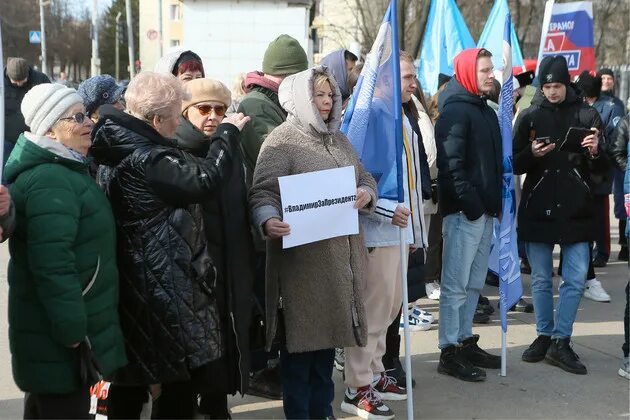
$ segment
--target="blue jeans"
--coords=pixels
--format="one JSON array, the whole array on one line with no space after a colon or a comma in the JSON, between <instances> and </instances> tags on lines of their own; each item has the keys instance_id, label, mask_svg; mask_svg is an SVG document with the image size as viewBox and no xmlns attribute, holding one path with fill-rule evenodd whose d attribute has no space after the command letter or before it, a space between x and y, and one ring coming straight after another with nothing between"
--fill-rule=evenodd
<instances>
[{"instance_id":1,"label":"blue jeans","mask_svg":"<svg viewBox=\"0 0 630 420\"><path fill-rule=\"evenodd\" d=\"M280 351L281 375L283 394L283 405L285 417L289 419L323 419L333 415L332 404L334 397L334 384L332 378L334 355L334 349L329 349L300 353L289 353L285 348Z\"/></svg>"},{"instance_id":2,"label":"blue jeans","mask_svg":"<svg viewBox=\"0 0 630 420\"><path fill-rule=\"evenodd\" d=\"M439 349L457 344L472 336L472 325L481 289L484 285L486 277L493 230L493 218L485 214L475 221L471 221L461 212L444 217L442 229L443 235L443 255L441 283L439 333Z\"/></svg>"},{"instance_id":3,"label":"blue jeans","mask_svg":"<svg viewBox=\"0 0 630 420\"><path fill-rule=\"evenodd\" d=\"M532 271L531 276L532 282L531 287L535 312L537 334L559 338L569 338L572 334L573 325L584 290L589 264L589 243L584 242L571 244L561 245L563 258L562 265L562 275L563 281L559 288L559 294L554 323L554 310L552 273L553 267L553 244L526 242L526 249L527 255Z\"/></svg>"}]
</instances>

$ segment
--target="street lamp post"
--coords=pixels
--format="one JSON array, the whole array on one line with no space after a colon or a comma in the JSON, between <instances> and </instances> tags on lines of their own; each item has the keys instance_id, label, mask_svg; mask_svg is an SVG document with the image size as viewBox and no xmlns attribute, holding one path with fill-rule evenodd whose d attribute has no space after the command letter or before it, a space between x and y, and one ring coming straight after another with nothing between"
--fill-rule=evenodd
<instances>
[{"instance_id":1,"label":"street lamp post","mask_svg":"<svg viewBox=\"0 0 630 420\"><path fill-rule=\"evenodd\" d=\"M128 44L129 66L130 79L134 77L135 73L134 47L134 41L133 24L132 15L131 0L126 0L126 12L127 28Z\"/></svg>"},{"instance_id":2,"label":"street lamp post","mask_svg":"<svg viewBox=\"0 0 630 420\"><path fill-rule=\"evenodd\" d=\"M116 31L115 54L115 74L116 80L120 80L120 74L119 67L120 63L119 52L120 37L121 33L120 29L120 19L123 13L119 12L118 13L116 17Z\"/></svg>"},{"instance_id":3,"label":"street lamp post","mask_svg":"<svg viewBox=\"0 0 630 420\"><path fill-rule=\"evenodd\" d=\"M44 6L49 5L51 1L39 0L40 14L40 20L41 42L41 53L42 59L41 57L42 72L47 75L47 69L46 46L45 22L44 11Z\"/></svg>"},{"instance_id":4,"label":"street lamp post","mask_svg":"<svg viewBox=\"0 0 630 420\"><path fill-rule=\"evenodd\" d=\"M98 23L97 19L98 9L98 0L93 0L92 5L92 46L91 69L91 75L92 77L100 74L100 62L98 50Z\"/></svg>"}]
</instances>

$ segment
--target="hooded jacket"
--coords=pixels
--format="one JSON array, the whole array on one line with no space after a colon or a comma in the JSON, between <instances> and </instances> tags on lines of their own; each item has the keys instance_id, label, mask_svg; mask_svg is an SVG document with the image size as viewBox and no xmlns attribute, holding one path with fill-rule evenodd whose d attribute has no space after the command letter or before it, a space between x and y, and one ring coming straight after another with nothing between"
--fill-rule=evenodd
<instances>
[{"instance_id":1,"label":"hooded jacket","mask_svg":"<svg viewBox=\"0 0 630 420\"><path fill-rule=\"evenodd\" d=\"M267 345L270 346L278 328L278 311L282 310L287 350L292 353L365 345L367 332L362 295L367 257L362 234L338 237L283 250L281 239L267 240L266 290L267 332ZM254 182L250 191L250 204L255 225L262 228L267 220L274 217L282 219L282 211L277 177L348 166L355 167L357 186L368 190L372 197L371 203L375 202L375 182L362 166L348 140L340 131L342 99L334 79L325 67L318 66L284 79L280 89L280 102L289 115L287 121L274 130L263 144L254 175ZM328 123L322 120L313 102L313 81L316 73L324 72L330 77L333 94L333 106ZM371 206L360 213L374 210ZM313 320L317 320L317 328L313 328Z\"/></svg>"},{"instance_id":2,"label":"hooded jacket","mask_svg":"<svg viewBox=\"0 0 630 420\"><path fill-rule=\"evenodd\" d=\"M502 179L502 148L500 132L497 116L493 109L488 106L484 97L472 93L464 88L457 78L453 78L439 97L439 117L436 123L435 131L437 150L439 197L441 211L444 216L462 211L469 220L476 220L484 214L494 217L498 217L501 207ZM475 64L468 65L465 71L476 73Z\"/></svg>"},{"instance_id":3,"label":"hooded jacket","mask_svg":"<svg viewBox=\"0 0 630 420\"><path fill-rule=\"evenodd\" d=\"M176 51L165 55L158 60L154 67L154 71L158 73L163 73L174 74L175 66L179 60L183 56L181 55L187 54L193 57L202 64L201 58L195 53L189 50L185 51Z\"/></svg>"},{"instance_id":4,"label":"hooded jacket","mask_svg":"<svg viewBox=\"0 0 630 420\"><path fill-rule=\"evenodd\" d=\"M518 175L527 174L518 211L518 237L522 241L556 244L567 244L592 241L594 235L592 197L591 189L594 184L602 181L609 168L609 164L605 151L601 150L597 158L589 158L587 151L580 154L560 150L557 143L556 149L539 158L533 156L531 140L543 137L550 137L554 140L564 139L569 127L597 128L601 127L601 120L597 111L583 102L571 87L567 86L566 100L558 104L551 104L539 89L530 107L521 112L514 125L513 138L513 163L514 173Z\"/></svg>"},{"instance_id":5,"label":"hooded jacket","mask_svg":"<svg viewBox=\"0 0 630 420\"><path fill-rule=\"evenodd\" d=\"M422 142L415 130L413 130L407 113L403 113L404 147L401 161L402 165L404 202L403 206L412 212L405 232L407 244L416 248L426 248L428 243L426 229L424 225L423 190L423 176L429 177L429 170ZM398 246L400 242L399 235L399 228L392 224L394 213L399 204L397 201L383 198L379 198L374 213L360 216L360 221L365 233L366 247L381 247ZM385 136L388 131L392 130L393 110L388 107L385 101L378 99L374 101L370 118L370 129ZM430 183L427 194L425 198L430 199Z\"/></svg>"},{"instance_id":6,"label":"hooded jacket","mask_svg":"<svg viewBox=\"0 0 630 420\"><path fill-rule=\"evenodd\" d=\"M218 386L224 386L223 391L227 393L246 392L249 378L249 331L252 307L252 290L254 278L254 252L250 224L243 165L240 153L234 153L230 172L227 176L226 183L218 187L216 192L208 197L202 202L204 226L210 255L217 269L216 295L223 328L222 332L225 345L224 357L213 363L209 373L217 377L222 377L222 381L211 380ZM238 144L240 133L236 127L227 123L219 125L214 135L207 137L183 117L177 130L176 137L178 147L199 158L204 158L213 143L224 141L230 144Z\"/></svg>"},{"instance_id":7,"label":"hooded jacket","mask_svg":"<svg viewBox=\"0 0 630 420\"><path fill-rule=\"evenodd\" d=\"M111 208L105 196L88 173L88 163L77 159L62 145L51 139L26 133L21 135L5 169L5 179L9 184L16 211L16 229L9 241L10 260L8 270L9 292L9 338L12 357L13 377L20 389L26 392L50 394L66 394L79 390L79 352L68 347L88 337L101 372L107 377L127 362L118 313L119 285L115 248L115 226Z\"/></svg>"},{"instance_id":8,"label":"hooded jacket","mask_svg":"<svg viewBox=\"0 0 630 420\"><path fill-rule=\"evenodd\" d=\"M117 373L115 380L119 384L140 385L189 380L193 371L223 356L224 348L216 299L217 270L208 252L200 203L216 192L230 172L236 146L222 139L211 146L205 160L192 160L171 141L163 137L148 124L110 106L101 107L101 117L94 129L91 153L98 164L109 167L109 176L104 185L113 208L117 230L118 265L121 274L120 305L121 322L131 363Z\"/></svg>"},{"instance_id":9,"label":"hooded jacket","mask_svg":"<svg viewBox=\"0 0 630 420\"><path fill-rule=\"evenodd\" d=\"M341 95L344 100L349 97L351 93L348 88L347 81L348 77L345 56L345 49L341 49L333 52L321 59L320 65L324 65L327 67L334 77L340 90Z\"/></svg>"},{"instance_id":10,"label":"hooded jacket","mask_svg":"<svg viewBox=\"0 0 630 420\"><path fill-rule=\"evenodd\" d=\"M4 141L15 144L20 134L28 130L23 117L20 107L25 94L34 86L44 83L50 83L49 78L44 74L29 67L28 80L24 86L19 87L12 84L5 70L4 75L5 99L5 118ZM3 157L6 162L8 155Z\"/></svg>"}]
</instances>

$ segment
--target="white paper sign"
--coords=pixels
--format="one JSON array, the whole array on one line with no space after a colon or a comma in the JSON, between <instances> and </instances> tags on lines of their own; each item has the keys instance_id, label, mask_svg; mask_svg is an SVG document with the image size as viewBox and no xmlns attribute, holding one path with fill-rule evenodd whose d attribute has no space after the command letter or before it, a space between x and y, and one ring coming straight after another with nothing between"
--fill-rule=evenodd
<instances>
[{"instance_id":1,"label":"white paper sign","mask_svg":"<svg viewBox=\"0 0 630 420\"><path fill-rule=\"evenodd\" d=\"M290 224L291 234L282 238L284 249L335 237L355 234L359 233L358 212L354 207L356 199L356 188L355 167L346 167L288 176L278 178L283 212L283 222Z\"/></svg>"}]
</instances>

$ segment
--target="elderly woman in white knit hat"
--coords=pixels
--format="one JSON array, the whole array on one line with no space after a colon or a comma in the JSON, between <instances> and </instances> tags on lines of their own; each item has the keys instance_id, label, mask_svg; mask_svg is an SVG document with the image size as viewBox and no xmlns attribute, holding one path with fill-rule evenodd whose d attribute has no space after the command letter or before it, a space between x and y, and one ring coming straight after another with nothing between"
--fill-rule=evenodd
<instances>
[{"instance_id":1,"label":"elderly woman in white knit hat","mask_svg":"<svg viewBox=\"0 0 630 420\"><path fill-rule=\"evenodd\" d=\"M115 250L115 227L112 212L106 197L88 174L86 156L90 142L92 121L86 117L82 99L74 90L59 84L39 84L26 93L20 109L30 130L20 135L5 167L5 179L10 185L17 219L15 231L9 241L11 259L9 265L9 335L14 381L26 394L24 418L56 418L87 419L90 408L89 388L98 380L95 368L107 377L127 362L118 313L118 275ZM91 352L97 363L93 365Z\"/></svg>"},{"instance_id":2,"label":"elderly woman in white knit hat","mask_svg":"<svg viewBox=\"0 0 630 420\"><path fill-rule=\"evenodd\" d=\"M243 165L240 153L231 155L232 165L226 180L229 186L207 197L203 204L203 219L210 257L217 263L218 285L217 296L225 341L225 356L207 366L204 375L208 380L202 382L201 390L200 412L213 418L228 418L227 403L227 394L245 393L249 377L249 332L252 308L252 287L254 279L253 262L253 244L248 217L248 208ZM231 91L220 81L201 78L188 82L185 86L191 97L183 102L181 122L176 133L178 147L197 157L205 157L211 144L224 141L230 144L240 144L240 133L230 122L234 116L223 119L231 102Z\"/></svg>"}]
</instances>

